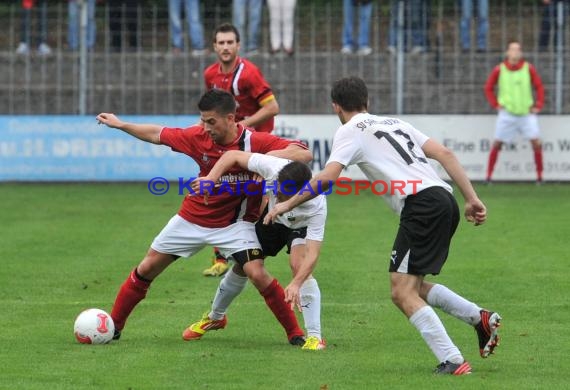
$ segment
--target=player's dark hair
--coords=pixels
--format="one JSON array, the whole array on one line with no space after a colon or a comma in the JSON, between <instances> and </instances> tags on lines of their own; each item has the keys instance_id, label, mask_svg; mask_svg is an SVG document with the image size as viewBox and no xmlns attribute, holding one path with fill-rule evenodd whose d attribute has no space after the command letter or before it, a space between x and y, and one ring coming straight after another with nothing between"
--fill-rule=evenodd
<instances>
[{"instance_id":1,"label":"player's dark hair","mask_svg":"<svg viewBox=\"0 0 570 390\"><path fill-rule=\"evenodd\" d=\"M350 77L343 78L334 82L331 91L331 98L333 103L337 104L345 111L350 112L366 110L368 105L368 91L365 83L361 78L352 76Z\"/></svg>"},{"instance_id":2,"label":"player's dark hair","mask_svg":"<svg viewBox=\"0 0 570 390\"><path fill-rule=\"evenodd\" d=\"M509 48L511 44L515 43L520 44L518 45L522 47L522 45L520 41L520 40L512 38L507 42L506 49L508 49Z\"/></svg>"},{"instance_id":3,"label":"player's dark hair","mask_svg":"<svg viewBox=\"0 0 570 390\"><path fill-rule=\"evenodd\" d=\"M281 169L278 174L277 180L282 191L286 195L292 196L301 190L312 178L312 173L309 167L304 163L296 161L292 161Z\"/></svg>"},{"instance_id":4,"label":"player's dark hair","mask_svg":"<svg viewBox=\"0 0 570 390\"><path fill-rule=\"evenodd\" d=\"M212 38L214 43L216 42L216 38L218 33L225 33L232 32L234 33L236 38L236 42L240 43L240 35L238 29L233 25L229 23L224 23L220 25L214 30Z\"/></svg>"},{"instance_id":5,"label":"player's dark hair","mask_svg":"<svg viewBox=\"0 0 570 390\"><path fill-rule=\"evenodd\" d=\"M236 103L233 95L228 92L224 90L218 89L211 89L202 95L198 104L198 109L201 111L214 111L222 115L231 114L235 114L236 110Z\"/></svg>"}]
</instances>

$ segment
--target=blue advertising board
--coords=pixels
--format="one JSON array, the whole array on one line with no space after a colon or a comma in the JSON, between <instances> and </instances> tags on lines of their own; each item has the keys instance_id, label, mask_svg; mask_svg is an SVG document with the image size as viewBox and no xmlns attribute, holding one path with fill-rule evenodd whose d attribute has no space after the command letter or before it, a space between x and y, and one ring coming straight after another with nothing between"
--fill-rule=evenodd
<instances>
[{"instance_id":1,"label":"blue advertising board","mask_svg":"<svg viewBox=\"0 0 570 390\"><path fill-rule=\"evenodd\" d=\"M167 146L151 144L137 139L119 130L98 124L94 116L0 116L0 181L146 181L157 176L171 179L195 177L199 170L195 162L187 156L173 151ZM189 116L120 116L121 120L137 123L153 123L171 127L187 127L198 122L199 117L195 115Z\"/></svg>"}]
</instances>

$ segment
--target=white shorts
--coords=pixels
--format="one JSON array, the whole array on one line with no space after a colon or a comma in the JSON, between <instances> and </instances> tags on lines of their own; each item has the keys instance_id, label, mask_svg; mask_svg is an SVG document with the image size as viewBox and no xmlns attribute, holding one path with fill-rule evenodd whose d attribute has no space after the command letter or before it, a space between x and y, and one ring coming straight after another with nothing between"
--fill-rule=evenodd
<instances>
[{"instance_id":1,"label":"white shorts","mask_svg":"<svg viewBox=\"0 0 570 390\"><path fill-rule=\"evenodd\" d=\"M540 135L539 130L537 115L532 113L520 116L511 114L504 110L500 109L498 115L495 132L495 139L508 143L513 142L518 134L522 135L526 139L538 139Z\"/></svg>"},{"instance_id":2,"label":"white shorts","mask_svg":"<svg viewBox=\"0 0 570 390\"><path fill-rule=\"evenodd\" d=\"M155 238L151 244L151 248L158 252L175 255L183 257L190 257L198 252L206 246L216 246L220 252L224 257L229 258L234 253L250 249L261 249L261 246L256 235L254 223L249 222L239 221L227 227L221 228L209 228L200 226L189 222L178 215L175 215Z\"/></svg>"}]
</instances>

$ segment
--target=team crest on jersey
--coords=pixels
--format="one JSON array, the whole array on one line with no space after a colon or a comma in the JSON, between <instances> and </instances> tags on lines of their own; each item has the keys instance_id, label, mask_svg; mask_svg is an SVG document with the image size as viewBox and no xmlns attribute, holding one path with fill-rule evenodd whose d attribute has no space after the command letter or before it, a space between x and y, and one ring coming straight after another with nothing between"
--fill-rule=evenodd
<instances>
[{"instance_id":1,"label":"team crest on jersey","mask_svg":"<svg viewBox=\"0 0 570 390\"><path fill-rule=\"evenodd\" d=\"M202 157L202 161L207 162L209 161L209 159L206 153L204 153Z\"/></svg>"},{"instance_id":2,"label":"team crest on jersey","mask_svg":"<svg viewBox=\"0 0 570 390\"><path fill-rule=\"evenodd\" d=\"M286 217L288 221L292 222L296 220L296 218L293 212L288 212Z\"/></svg>"}]
</instances>

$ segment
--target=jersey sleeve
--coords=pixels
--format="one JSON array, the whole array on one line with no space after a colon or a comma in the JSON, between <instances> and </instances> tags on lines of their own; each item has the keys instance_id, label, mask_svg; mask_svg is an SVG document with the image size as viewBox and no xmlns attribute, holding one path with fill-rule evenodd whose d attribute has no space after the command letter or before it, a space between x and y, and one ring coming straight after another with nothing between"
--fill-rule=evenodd
<instances>
[{"instance_id":1,"label":"jersey sleeve","mask_svg":"<svg viewBox=\"0 0 570 390\"><path fill-rule=\"evenodd\" d=\"M267 155L257 153L253 153L250 157L248 161L248 170L255 172L262 176L265 179L270 180L275 179L282 168L290 162L290 160L285 159Z\"/></svg>"},{"instance_id":2,"label":"jersey sleeve","mask_svg":"<svg viewBox=\"0 0 570 390\"><path fill-rule=\"evenodd\" d=\"M334 137L331 153L327 162L327 164L331 162L337 162L346 167L350 165L358 163L361 156L360 146L357 140L359 139L353 132L351 128L346 126L342 126L337 131Z\"/></svg>"},{"instance_id":3,"label":"jersey sleeve","mask_svg":"<svg viewBox=\"0 0 570 390\"><path fill-rule=\"evenodd\" d=\"M248 79L250 86L250 94L260 106L262 106L271 100L275 99L273 92L269 84L265 79L261 72L257 67L252 64L249 64L250 72L248 72Z\"/></svg>"},{"instance_id":4,"label":"jersey sleeve","mask_svg":"<svg viewBox=\"0 0 570 390\"><path fill-rule=\"evenodd\" d=\"M189 133L192 128L187 129L177 128L172 128L164 127L161 131L160 136L160 140L161 144L165 145L170 147L173 151L186 154L191 156L194 149L193 143L191 142L193 137Z\"/></svg>"}]
</instances>

